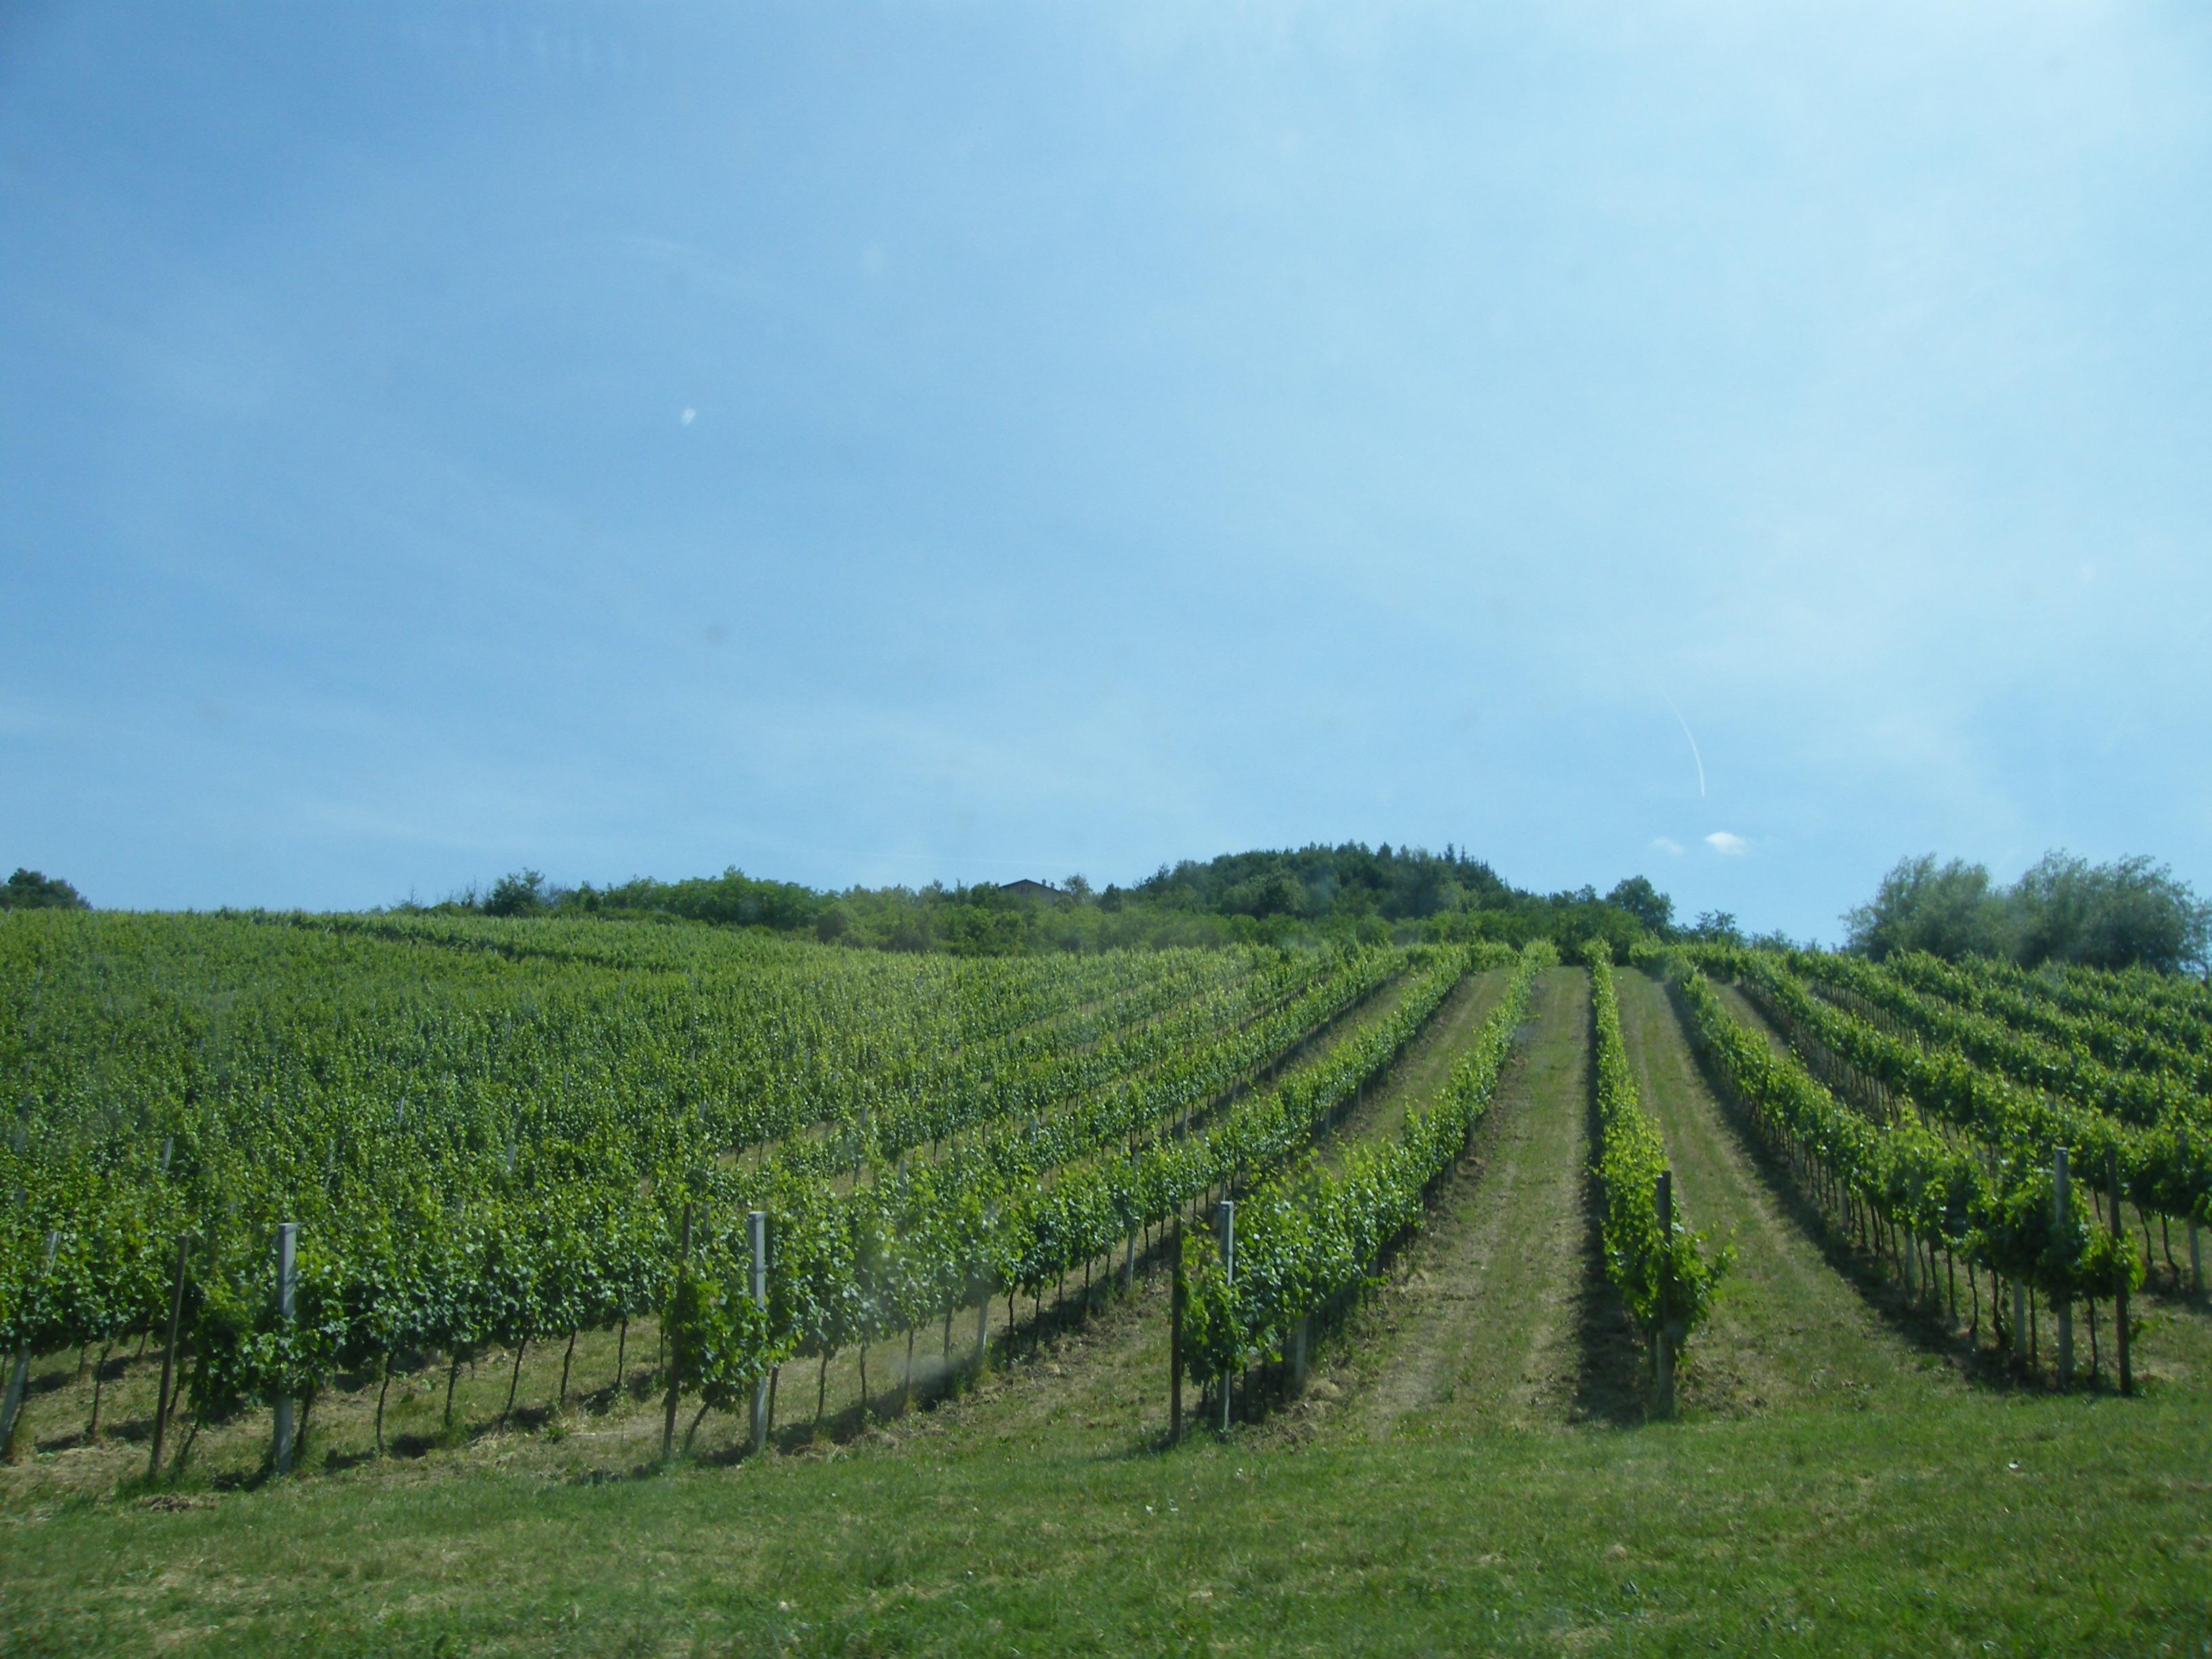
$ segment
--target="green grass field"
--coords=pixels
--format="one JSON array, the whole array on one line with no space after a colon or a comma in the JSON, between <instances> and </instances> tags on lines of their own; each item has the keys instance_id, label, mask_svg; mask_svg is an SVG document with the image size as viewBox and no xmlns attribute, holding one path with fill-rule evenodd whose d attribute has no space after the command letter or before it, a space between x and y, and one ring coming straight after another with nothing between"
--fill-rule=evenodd
<instances>
[{"instance_id":1,"label":"green grass field","mask_svg":"<svg viewBox=\"0 0 2212 1659\"><path fill-rule=\"evenodd\" d=\"M67 1499L10 1513L4 1571L9 1652L409 1652L554 1653L1348 1652L2201 1653L2212 1638L2212 1481L2201 1401L1975 1398L1913 1414L1831 1407L1633 1430L1563 1430L1321 1446L1200 1445L1165 1455L1091 1455L1046 1443L994 1451L920 1445L592 1481L489 1466L428 1480L360 1472L210 1499Z\"/></svg>"},{"instance_id":2,"label":"green grass field","mask_svg":"<svg viewBox=\"0 0 2212 1659\"><path fill-rule=\"evenodd\" d=\"M141 1488L155 1358L112 1362L96 1443L83 1437L94 1384L62 1356L40 1361L15 1462L0 1473L0 1653L1311 1653L2212 1654L2212 1315L2179 1287L2154 1283L2142 1298L2136 1399L2100 1382L2068 1395L2006 1377L1948 1319L1923 1314L1839 1244L1705 1085L1664 987L1632 969L1619 975L1626 1042L1693 1225L1737 1243L1738 1262L1685 1364L1676 1421L1647 1421L1639 1358L1597 1266L1589 1214L1588 990L1578 969L1546 974L1492 1118L1380 1285L1326 1340L1304 1395L1231 1431L1166 1447L1166 1276L1151 1261L1133 1293L1020 1303L1015 1330L994 1312L992 1370L969 1379L973 1324L955 1325L950 1376L933 1331L920 1346L909 1403L902 1348L873 1350L863 1413L857 1354L784 1372L774 1455L742 1458L735 1419L709 1415L688 1455L662 1468L651 1322L632 1325L618 1386L611 1333L578 1343L568 1406L556 1411L562 1345L484 1357L459 1380L461 1435L441 1437L443 1370L395 1384L386 1424L393 1454L369 1456L375 1388L340 1386L315 1406L305 1470L281 1481L257 1474L266 1415L206 1435L178 1486ZM1495 985L1470 985L1338 1134L1395 1125L1473 1038ZM495 1425L511 1382L519 1411Z\"/></svg>"}]
</instances>

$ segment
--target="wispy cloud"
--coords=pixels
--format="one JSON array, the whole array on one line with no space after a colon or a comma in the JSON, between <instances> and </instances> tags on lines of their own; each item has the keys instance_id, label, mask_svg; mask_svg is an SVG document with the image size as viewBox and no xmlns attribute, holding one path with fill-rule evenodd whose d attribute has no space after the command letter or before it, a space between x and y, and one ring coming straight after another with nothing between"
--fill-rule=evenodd
<instances>
[{"instance_id":1,"label":"wispy cloud","mask_svg":"<svg viewBox=\"0 0 2212 1659\"><path fill-rule=\"evenodd\" d=\"M1742 857L1747 853L1751 843L1745 838L1725 830L1717 830L1709 834L1703 838L1706 844L1721 855L1731 857Z\"/></svg>"},{"instance_id":2,"label":"wispy cloud","mask_svg":"<svg viewBox=\"0 0 2212 1659\"><path fill-rule=\"evenodd\" d=\"M1695 738L1680 709L1670 696L1662 692L1662 696L1676 719L1690 744L1697 770L1700 799L1705 798L1707 792L1705 776L1702 763L1702 757Z\"/></svg>"},{"instance_id":3,"label":"wispy cloud","mask_svg":"<svg viewBox=\"0 0 2212 1659\"><path fill-rule=\"evenodd\" d=\"M1670 837L1663 836L1654 838L1651 847L1671 856L1680 856L1684 851L1682 845Z\"/></svg>"}]
</instances>

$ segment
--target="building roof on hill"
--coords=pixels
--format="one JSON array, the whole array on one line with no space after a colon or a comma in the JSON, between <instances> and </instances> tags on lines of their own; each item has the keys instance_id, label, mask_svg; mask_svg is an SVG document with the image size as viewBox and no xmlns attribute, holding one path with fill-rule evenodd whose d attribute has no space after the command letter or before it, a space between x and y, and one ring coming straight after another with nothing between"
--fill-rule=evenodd
<instances>
[{"instance_id":1,"label":"building roof on hill","mask_svg":"<svg viewBox=\"0 0 2212 1659\"><path fill-rule=\"evenodd\" d=\"M1060 890L1048 884L1028 878L1022 878L1012 882L1000 884L998 889L1000 892L1024 896L1056 896Z\"/></svg>"}]
</instances>

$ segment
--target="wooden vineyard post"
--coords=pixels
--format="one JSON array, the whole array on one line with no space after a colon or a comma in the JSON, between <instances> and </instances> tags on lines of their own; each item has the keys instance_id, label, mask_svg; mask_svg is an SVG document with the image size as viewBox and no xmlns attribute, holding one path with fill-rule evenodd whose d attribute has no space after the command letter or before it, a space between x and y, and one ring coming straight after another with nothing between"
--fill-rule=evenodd
<instances>
[{"instance_id":1,"label":"wooden vineyard post","mask_svg":"<svg viewBox=\"0 0 2212 1659\"><path fill-rule=\"evenodd\" d=\"M767 1213L755 1209L748 1213L748 1237L750 1255L750 1297L765 1316L769 1303L767 1236ZM752 1452L758 1453L765 1449L768 1439L769 1377L765 1373L756 1380L751 1405L750 1440Z\"/></svg>"},{"instance_id":2,"label":"wooden vineyard post","mask_svg":"<svg viewBox=\"0 0 2212 1659\"><path fill-rule=\"evenodd\" d=\"M1662 1171L1656 1179L1655 1199L1662 1249L1655 1359L1657 1371L1657 1407L1661 1416L1672 1416L1674 1407L1674 1372L1673 1335L1670 1321L1673 1212L1671 1171Z\"/></svg>"},{"instance_id":3,"label":"wooden vineyard post","mask_svg":"<svg viewBox=\"0 0 2212 1659\"><path fill-rule=\"evenodd\" d=\"M2073 1328L2070 1291L2062 1291L2057 1299L2056 1312L2057 1325L2057 1373L2061 1389L2071 1386L2073 1369ZM2052 1172L2055 1218L2059 1236L2063 1240L2071 1231L2070 1182L2067 1148L2061 1146L2054 1149Z\"/></svg>"},{"instance_id":4,"label":"wooden vineyard post","mask_svg":"<svg viewBox=\"0 0 2212 1659\"><path fill-rule=\"evenodd\" d=\"M286 1222L278 1225L276 1241L278 1318L283 1326L291 1326L295 1316L296 1223ZM288 1395L276 1401L272 1459L276 1474L288 1474L291 1469L295 1451L296 1401Z\"/></svg>"},{"instance_id":5,"label":"wooden vineyard post","mask_svg":"<svg viewBox=\"0 0 2212 1659\"><path fill-rule=\"evenodd\" d=\"M27 1372L31 1357L30 1345L26 1341L12 1364L3 1401L0 1399L0 1455L3 1455L12 1437L27 1383ZM59 1230L50 1230L46 1242L42 1274L51 1272L58 1253Z\"/></svg>"},{"instance_id":6,"label":"wooden vineyard post","mask_svg":"<svg viewBox=\"0 0 2212 1659\"><path fill-rule=\"evenodd\" d=\"M1125 1243L1125 1255L1123 1290L1125 1295L1133 1291L1134 1279L1134 1257L1136 1232L1133 1227L1127 1235Z\"/></svg>"},{"instance_id":7,"label":"wooden vineyard post","mask_svg":"<svg viewBox=\"0 0 2212 1659\"><path fill-rule=\"evenodd\" d=\"M1223 1199L1219 1205L1219 1228L1224 1283L1233 1293L1235 1280L1235 1204L1233 1200ZM1225 1370L1220 1381L1218 1428L1225 1435L1231 1427L1232 1375Z\"/></svg>"},{"instance_id":8,"label":"wooden vineyard post","mask_svg":"<svg viewBox=\"0 0 2212 1659\"><path fill-rule=\"evenodd\" d=\"M2187 1242L2191 1261L2191 1285L2193 1292L2201 1297L2204 1291L2204 1279L2201 1249L2200 1228L2197 1220L2192 1216L2187 1222Z\"/></svg>"},{"instance_id":9,"label":"wooden vineyard post","mask_svg":"<svg viewBox=\"0 0 2212 1659\"><path fill-rule=\"evenodd\" d=\"M669 1375L665 1411L664 1434L661 1458L665 1463L672 1454L673 1433L678 1408L682 1355L681 1332L667 1333ZM669 1307L669 1315L673 1316L682 1305L691 1232L691 1207L688 1203L682 1212L678 1251ZM664 1332L673 1319L664 1320Z\"/></svg>"},{"instance_id":10,"label":"wooden vineyard post","mask_svg":"<svg viewBox=\"0 0 2212 1659\"><path fill-rule=\"evenodd\" d=\"M1302 1316L1295 1324L1291 1334L1289 1352L1291 1390L1294 1396L1303 1394L1308 1379L1309 1369L1310 1316Z\"/></svg>"},{"instance_id":11,"label":"wooden vineyard post","mask_svg":"<svg viewBox=\"0 0 2212 1659\"><path fill-rule=\"evenodd\" d=\"M2120 1218L2121 1188L2116 1153L2109 1164L2109 1190L2116 1241L2122 1249L2114 1286L2114 1306L2117 1354L2121 1392L2124 1396L2133 1395L2129 1324L2130 1262L2133 1249Z\"/></svg>"},{"instance_id":12,"label":"wooden vineyard post","mask_svg":"<svg viewBox=\"0 0 2212 1659\"><path fill-rule=\"evenodd\" d=\"M988 1332L991 1293L988 1282L979 1287L977 1311L975 1370L979 1377L985 1369L988 1358Z\"/></svg>"},{"instance_id":13,"label":"wooden vineyard post","mask_svg":"<svg viewBox=\"0 0 2212 1659\"><path fill-rule=\"evenodd\" d=\"M1170 1443L1179 1443L1182 1431L1182 1333L1186 1293L1182 1249L1182 1221L1179 1213L1174 1224L1171 1236L1170 1437Z\"/></svg>"},{"instance_id":14,"label":"wooden vineyard post","mask_svg":"<svg viewBox=\"0 0 2212 1659\"><path fill-rule=\"evenodd\" d=\"M155 1416L149 1467L149 1480L159 1474L166 1428L172 1406L172 1382L180 1322L190 1241L189 1234L179 1237Z\"/></svg>"}]
</instances>

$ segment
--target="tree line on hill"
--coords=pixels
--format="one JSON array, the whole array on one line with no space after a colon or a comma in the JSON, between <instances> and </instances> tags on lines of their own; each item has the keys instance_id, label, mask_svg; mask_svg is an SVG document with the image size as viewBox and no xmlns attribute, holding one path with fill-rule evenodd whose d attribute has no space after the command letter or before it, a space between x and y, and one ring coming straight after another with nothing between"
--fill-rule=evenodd
<instances>
[{"instance_id":1,"label":"tree line on hill","mask_svg":"<svg viewBox=\"0 0 2212 1659\"><path fill-rule=\"evenodd\" d=\"M1747 937L1729 912L1710 912L1678 924L1671 899L1639 874L1599 895L1593 886L1543 895L1516 888L1466 851L1346 842L1182 860L1130 885L1096 889L1079 873L1052 884L945 884L823 890L726 869L720 876L566 887L526 869L422 909L490 915L654 918L763 928L860 947L976 955L1243 943L1500 941L1517 945L1542 936L1566 946L1602 939L1620 956L1640 938L1789 946L1779 933ZM2101 865L2054 850L2008 886L1996 882L1984 865L1928 854L1901 859L1867 902L1845 913L1846 949L1875 959L1916 950L1954 960L1980 954L2032 967L2056 963L2212 974L2212 906L2156 860L2136 855ZM90 908L70 882L20 867L0 887L0 910Z\"/></svg>"},{"instance_id":2,"label":"tree line on hill","mask_svg":"<svg viewBox=\"0 0 2212 1659\"><path fill-rule=\"evenodd\" d=\"M1096 888L1079 873L1053 884L961 884L820 890L726 869L721 875L669 882L641 878L618 885L562 887L526 869L436 906L496 915L662 916L726 925L756 926L857 946L988 955L1053 950L1332 940L1410 943L1492 939L1516 945L1540 936L1567 944L1602 938L1620 951L1644 936L1741 939L1731 916L1711 913L1687 929L1674 927L1672 902L1642 875L1625 879L1601 897L1593 887L1542 895L1517 889L1463 851L1347 843L1180 861L1130 885Z\"/></svg>"},{"instance_id":3,"label":"tree line on hill","mask_svg":"<svg viewBox=\"0 0 2212 1659\"><path fill-rule=\"evenodd\" d=\"M561 887L526 869L438 906L496 915L654 916L769 929L862 947L991 955L1039 951L1316 940L1409 943L1493 939L1518 945L1540 936L1566 945L1602 939L1620 955L1639 938L1790 946L1783 933L1747 936L1730 913L1714 911L1678 924L1671 899L1640 874L1601 895L1592 887L1540 895L1515 887L1466 851L1346 842L1182 860L1130 885L1096 889L1079 873L1053 884L940 884L828 891L726 870L721 875L670 882L641 878L618 885ZM1925 855L1901 860L1867 903L1845 913L1846 949L1875 958L1916 949L1952 959L1988 954L2032 967L2050 963L2203 971L2212 951L2212 908L2161 863L2140 856L2100 865L2053 851L2009 887L1994 883L1985 866Z\"/></svg>"}]
</instances>

